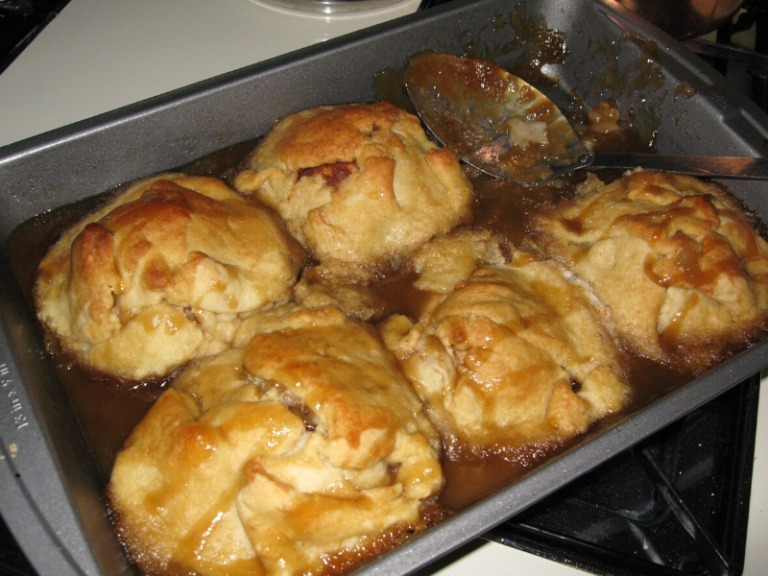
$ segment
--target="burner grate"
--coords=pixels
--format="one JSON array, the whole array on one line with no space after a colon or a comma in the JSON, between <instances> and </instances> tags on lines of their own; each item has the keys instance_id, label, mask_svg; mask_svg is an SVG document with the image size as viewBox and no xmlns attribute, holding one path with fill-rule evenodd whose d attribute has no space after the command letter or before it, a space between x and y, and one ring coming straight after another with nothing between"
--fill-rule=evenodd
<instances>
[{"instance_id":1,"label":"burner grate","mask_svg":"<svg viewBox=\"0 0 768 576\"><path fill-rule=\"evenodd\" d=\"M743 5L743 10L730 22L716 31L714 35L715 41L697 39L687 42L688 47L699 55L753 100L764 111L768 112L768 4L761 0L746 0Z\"/></svg>"},{"instance_id":2,"label":"burner grate","mask_svg":"<svg viewBox=\"0 0 768 576\"><path fill-rule=\"evenodd\" d=\"M0 574L7 576L35 576L35 572L31 565L24 554L17 545L12 535L1 517L0 518Z\"/></svg>"},{"instance_id":3,"label":"burner grate","mask_svg":"<svg viewBox=\"0 0 768 576\"><path fill-rule=\"evenodd\" d=\"M55 17L68 2L68 0L0 0L0 72L6 69L11 63L47 24Z\"/></svg>"}]
</instances>

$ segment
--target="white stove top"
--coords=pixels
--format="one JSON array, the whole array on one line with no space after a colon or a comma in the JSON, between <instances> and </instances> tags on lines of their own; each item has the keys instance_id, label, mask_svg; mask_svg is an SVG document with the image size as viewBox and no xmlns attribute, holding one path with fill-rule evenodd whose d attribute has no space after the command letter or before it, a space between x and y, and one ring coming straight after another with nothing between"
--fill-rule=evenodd
<instances>
[{"instance_id":1,"label":"white stove top","mask_svg":"<svg viewBox=\"0 0 768 576\"><path fill-rule=\"evenodd\" d=\"M421 0L401 0L371 11L326 17L319 14L306 14L270 6L262 0L131 0L72 0L65 8L0 77L0 147L62 126L321 41L416 11ZM584 574L579 570L498 544L485 542L461 551L456 560L433 573L442 576L475 576L480 568L484 576L521 574L563 576ZM768 393L761 397L744 575L753 576L765 574L768 557L768 466ZM768 373L763 373L763 385L768 381Z\"/></svg>"}]
</instances>

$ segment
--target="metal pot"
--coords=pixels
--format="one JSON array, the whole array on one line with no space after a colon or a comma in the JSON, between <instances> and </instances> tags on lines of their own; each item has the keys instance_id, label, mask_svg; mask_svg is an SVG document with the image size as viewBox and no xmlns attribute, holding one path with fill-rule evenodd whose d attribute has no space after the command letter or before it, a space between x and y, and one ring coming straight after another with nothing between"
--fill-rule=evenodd
<instances>
[{"instance_id":1,"label":"metal pot","mask_svg":"<svg viewBox=\"0 0 768 576\"><path fill-rule=\"evenodd\" d=\"M617 0L620 4L637 13L669 34L679 39L685 39L703 35L720 27L729 21L742 5L744 0Z\"/></svg>"}]
</instances>

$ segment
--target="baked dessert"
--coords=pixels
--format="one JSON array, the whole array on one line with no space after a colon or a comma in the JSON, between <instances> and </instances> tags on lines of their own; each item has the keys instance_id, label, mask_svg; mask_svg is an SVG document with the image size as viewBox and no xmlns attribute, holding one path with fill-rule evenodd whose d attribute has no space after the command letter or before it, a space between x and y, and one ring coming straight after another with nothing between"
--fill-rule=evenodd
<instances>
[{"instance_id":1,"label":"baked dessert","mask_svg":"<svg viewBox=\"0 0 768 576\"><path fill-rule=\"evenodd\" d=\"M593 175L579 189L574 200L565 200L533 216L528 232L542 252L562 262L591 286L602 304L607 322L612 322L627 346L634 353L667 364L698 372L711 366L765 331L768 318L768 244L756 231L749 216L722 185L687 176L656 172L635 171L606 185Z\"/></svg>"},{"instance_id":2,"label":"baked dessert","mask_svg":"<svg viewBox=\"0 0 768 576\"><path fill-rule=\"evenodd\" d=\"M286 304L252 316L240 332L238 346L185 368L133 432L116 460L108 491L120 538L140 569L152 574L230 575L235 574L337 574L351 569L363 561L392 547L442 515L434 503L443 485L438 436L394 360L368 325L348 319L336 308L313 310Z\"/></svg>"},{"instance_id":3,"label":"baked dessert","mask_svg":"<svg viewBox=\"0 0 768 576\"><path fill-rule=\"evenodd\" d=\"M303 244L320 264L319 271L335 281L361 282L380 277L400 265L418 246L437 235L471 219L472 188L452 150L438 147L428 139L417 117L388 103L371 103L316 107L282 118L255 149L233 182L240 192L254 195L280 213L292 234Z\"/></svg>"},{"instance_id":4,"label":"baked dessert","mask_svg":"<svg viewBox=\"0 0 768 576\"><path fill-rule=\"evenodd\" d=\"M452 290L436 292L415 321L402 314L390 317L379 326L385 343L396 355L442 437L445 446L455 453L479 457L493 453L513 458L524 454L532 461L586 431L599 419L626 406L631 394L623 373L621 353L589 302L589 296L577 282L569 281L560 267L509 246L508 263L491 265L481 262L466 280L456 283Z\"/></svg>"},{"instance_id":5,"label":"baked dessert","mask_svg":"<svg viewBox=\"0 0 768 576\"><path fill-rule=\"evenodd\" d=\"M446 294L452 292L458 284L466 280L479 267L485 265L504 265L514 250L507 239L487 228L477 227L462 227L435 238L416 251L410 260L410 267L416 275L412 284L416 289L427 292Z\"/></svg>"},{"instance_id":6,"label":"baked dessert","mask_svg":"<svg viewBox=\"0 0 768 576\"><path fill-rule=\"evenodd\" d=\"M39 319L82 364L117 377L133 380L161 377L188 360L221 351L230 343L241 315L286 299L307 256L274 213L237 193L218 179L174 174L158 175L132 184L111 201L63 234L39 265L34 291Z\"/></svg>"}]
</instances>

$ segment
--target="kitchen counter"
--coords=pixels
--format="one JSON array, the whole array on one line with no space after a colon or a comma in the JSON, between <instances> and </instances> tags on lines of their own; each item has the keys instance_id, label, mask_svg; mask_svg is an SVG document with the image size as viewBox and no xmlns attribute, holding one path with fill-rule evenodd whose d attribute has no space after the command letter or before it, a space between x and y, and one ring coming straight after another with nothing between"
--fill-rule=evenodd
<instances>
[{"instance_id":1,"label":"kitchen counter","mask_svg":"<svg viewBox=\"0 0 768 576\"><path fill-rule=\"evenodd\" d=\"M256 0L192 0L159 2L152 0L72 0L0 77L0 147L62 126L333 37L415 11L420 0L403 0L371 12L326 18L320 15L304 15L271 7ZM513 574L582 575L582 571L495 543L479 542L460 551L434 573L443 576L471 576L481 569L484 576ZM768 557L768 471L768 394L764 394L759 406L759 420L745 574L752 576L764 573Z\"/></svg>"}]
</instances>

